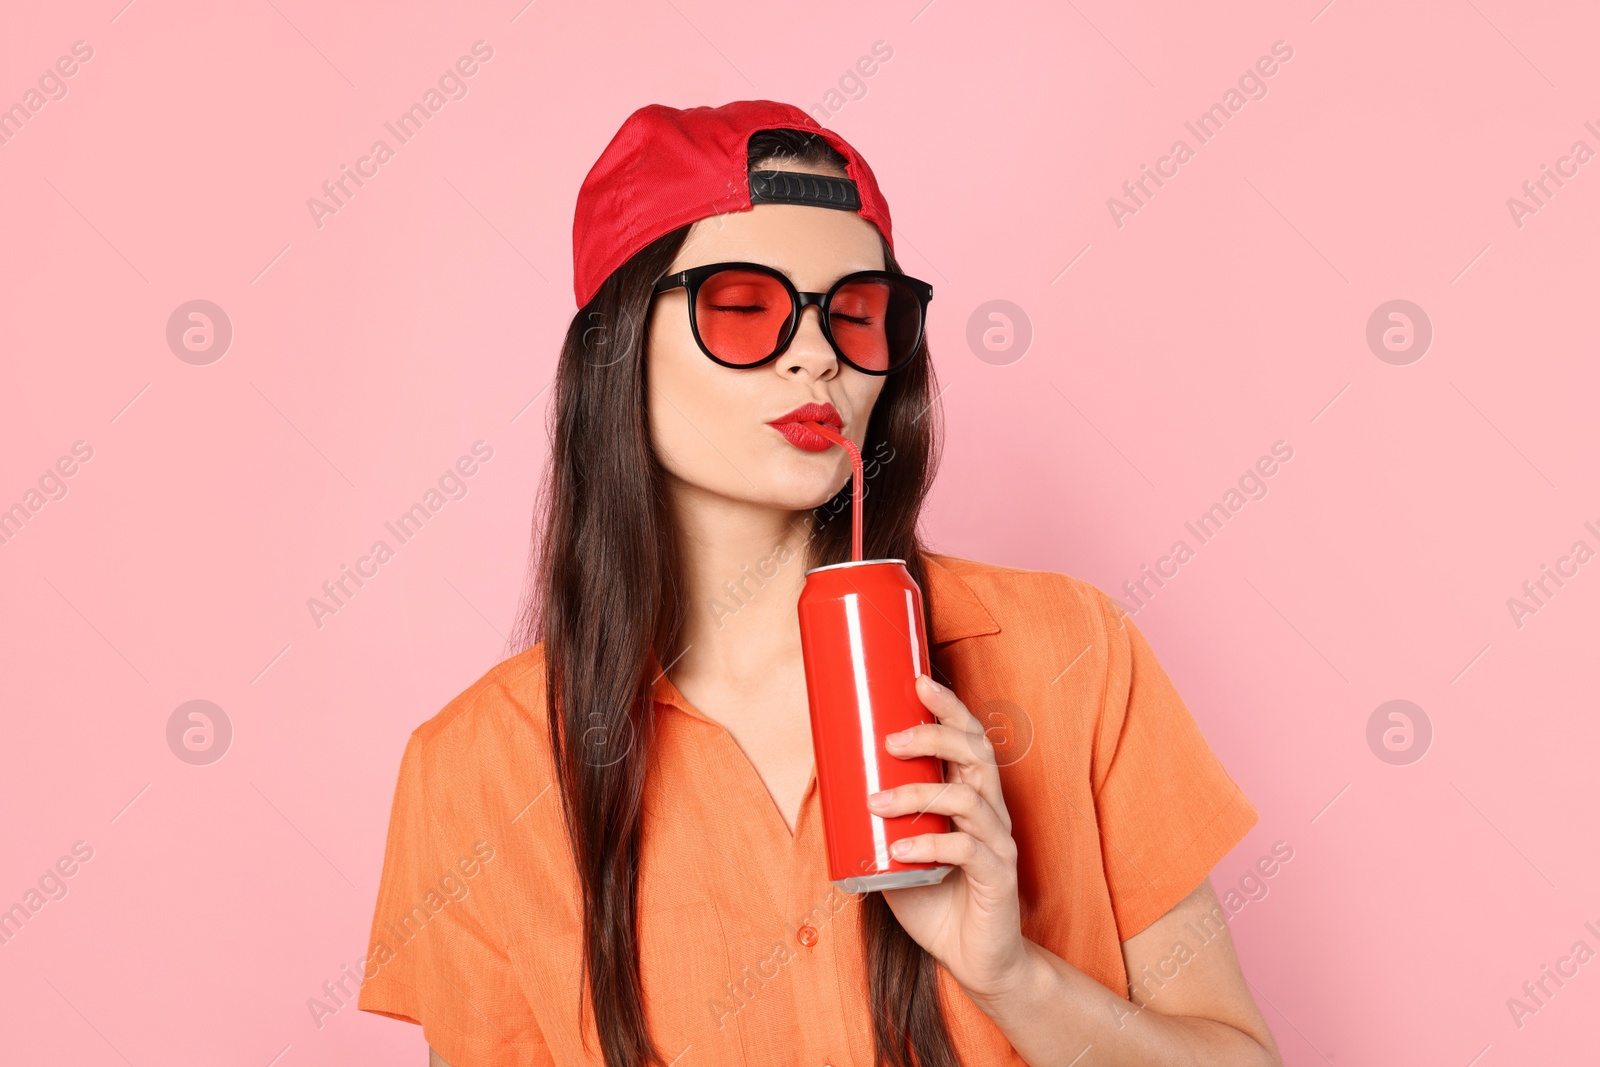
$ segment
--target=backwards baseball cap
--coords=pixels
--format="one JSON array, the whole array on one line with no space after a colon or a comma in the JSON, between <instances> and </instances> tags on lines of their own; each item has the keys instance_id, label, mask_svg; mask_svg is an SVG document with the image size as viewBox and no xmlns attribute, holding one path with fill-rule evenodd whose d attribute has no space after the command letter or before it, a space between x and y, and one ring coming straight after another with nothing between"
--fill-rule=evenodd
<instances>
[{"instance_id":1,"label":"backwards baseball cap","mask_svg":"<svg viewBox=\"0 0 1600 1067\"><path fill-rule=\"evenodd\" d=\"M712 215L748 210L758 203L794 203L853 211L876 225L893 251L889 209L865 160L839 135L824 128L798 107L768 100L745 100L714 107L680 109L650 104L631 113L590 170L579 191L573 225L574 287L578 307L586 305L613 271L653 241L679 227ZM752 133L768 129L791 129L816 134L845 158L847 178L772 169L748 172L747 144Z\"/></svg>"}]
</instances>

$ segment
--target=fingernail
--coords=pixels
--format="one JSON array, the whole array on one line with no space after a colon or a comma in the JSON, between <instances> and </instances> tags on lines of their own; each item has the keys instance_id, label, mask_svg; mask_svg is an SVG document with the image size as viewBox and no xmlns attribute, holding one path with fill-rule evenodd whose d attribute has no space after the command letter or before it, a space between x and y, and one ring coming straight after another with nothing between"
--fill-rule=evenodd
<instances>
[{"instance_id":1,"label":"fingernail","mask_svg":"<svg viewBox=\"0 0 1600 1067\"><path fill-rule=\"evenodd\" d=\"M891 734L886 737L886 744L891 747L902 747L909 739L907 730L895 733Z\"/></svg>"},{"instance_id":2,"label":"fingernail","mask_svg":"<svg viewBox=\"0 0 1600 1067\"><path fill-rule=\"evenodd\" d=\"M900 840L893 843L891 847L891 853L898 857L902 857L908 854L911 850L911 843L907 840Z\"/></svg>"},{"instance_id":3,"label":"fingernail","mask_svg":"<svg viewBox=\"0 0 1600 1067\"><path fill-rule=\"evenodd\" d=\"M881 807L886 805L888 801L888 791L879 791L869 795L867 799L869 806L876 807Z\"/></svg>"}]
</instances>

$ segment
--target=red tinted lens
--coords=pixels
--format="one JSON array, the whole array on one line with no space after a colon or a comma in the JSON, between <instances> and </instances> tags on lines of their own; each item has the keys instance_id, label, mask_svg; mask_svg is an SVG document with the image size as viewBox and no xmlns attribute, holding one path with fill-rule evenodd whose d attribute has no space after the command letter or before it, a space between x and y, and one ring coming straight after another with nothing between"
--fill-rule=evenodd
<instances>
[{"instance_id":1,"label":"red tinted lens","mask_svg":"<svg viewBox=\"0 0 1600 1067\"><path fill-rule=\"evenodd\" d=\"M900 365L912 354L920 335L921 305L911 287L891 278L868 278L849 282L836 291L830 304L829 323L834 339L845 356L863 370L883 372Z\"/></svg>"},{"instance_id":2,"label":"red tinted lens","mask_svg":"<svg viewBox=\"0 0 1600 1067\"><path fill-rule=\"evenodd\" d=\"M778 279L762 273L740 269L718 271L704 280L699 288L695 307L696 321L702 342L717 358L729 363L743 365L758 363L774 352L787 328L793 311L793 304L786 289Z\"/></svg>"}]
</instances>

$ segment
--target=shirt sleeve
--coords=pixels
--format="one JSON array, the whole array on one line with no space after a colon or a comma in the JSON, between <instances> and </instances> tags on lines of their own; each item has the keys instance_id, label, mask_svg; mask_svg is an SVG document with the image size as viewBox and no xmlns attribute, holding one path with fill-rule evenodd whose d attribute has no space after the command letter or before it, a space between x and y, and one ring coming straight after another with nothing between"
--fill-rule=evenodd
<instances>
[{"instance_id":1,"label":"shirt sleeve","mask_svg":"<svg viewBox=\"0 0 1600 1067\"><path fill-rule=\"evenodd\" d=\"M1120 940L1126 941L1148 927L1196 888L1260 818L1254 806L1215 757L1188 708L1131 618L1104 593L1098 594L1109 647L1103 707L1095 738L1093 782L1103 861Z\"/></svg>"},{"instance_id":2,"label":"shirt sleeve","mask_svg":"<svg viewBox=\"0 0 1600 1067\"><path fill-rule=\"evenodd\" d=\"M430 801L424 775L423 740L413 733L403 754L389 825L383 866L358 1004L359 1009L422 1025L425 1041L454 1067L553 1067L553 1061L484 904L484 879L493 877L494 847L487 841L443 833Z\"/></svg>"}]
</instances>

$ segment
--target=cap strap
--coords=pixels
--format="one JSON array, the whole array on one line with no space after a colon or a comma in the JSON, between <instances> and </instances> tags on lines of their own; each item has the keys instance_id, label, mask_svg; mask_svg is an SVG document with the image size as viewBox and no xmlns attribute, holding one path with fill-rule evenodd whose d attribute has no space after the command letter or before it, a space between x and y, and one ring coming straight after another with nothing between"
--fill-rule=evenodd
<instances>
[{"instance_id":1,"label":"cap strap","mask_svg":"<svg viewBox=\"0 0 1600 1067\"><path fill-rule=\"evenodd\" d=\"M828 207L858 212L861 202L856 183L850 179L824 175L782 170L758 170L749 173L750 203L785 203Z\"/></svg>"}]
</instances>

